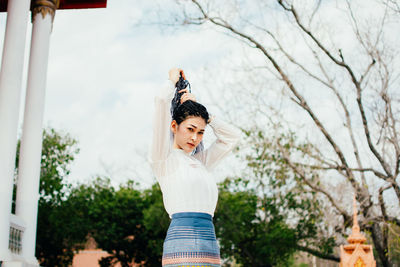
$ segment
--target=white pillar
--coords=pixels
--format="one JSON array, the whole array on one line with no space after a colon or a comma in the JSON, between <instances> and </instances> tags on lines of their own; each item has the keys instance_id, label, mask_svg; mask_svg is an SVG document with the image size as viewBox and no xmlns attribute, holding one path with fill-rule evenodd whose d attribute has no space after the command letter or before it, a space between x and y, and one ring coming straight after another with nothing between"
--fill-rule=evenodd
<instances>
[{"instance_id":1,"label":"white pillar","mask_svg":"<svg viewBox=\"0 0 400 267\"><path fill-rule=\"evenodd\" d=\"M0 76L0 185L0 261L5 261L9 260L11 256L8 248L11 207L12 203L13 179L15 160L20 102L22 76L23 70L27 23L30 5L30 0L8 0L7 19Z\"/></svg>"},{"instance_id":2,"label":"white pillar","mask_svg":"<svg viewBox=\"0 0 400 267\"><path fill-rule=\"evenodd\" d=\"M22 240L22 255L26 262L30 264L38 264L35 254L37 219L41 160L42 140L42 131L43 117L45 102L45 94L49 48L50 36L52 28L52 23L57 5L57 0L38 1L33 1L34 7L32 14L33 22L31 46L28 73L24 119L19 161L16 206L16 215L24 220L26 224L26 228Z\"/></svg>"}]
</instances>

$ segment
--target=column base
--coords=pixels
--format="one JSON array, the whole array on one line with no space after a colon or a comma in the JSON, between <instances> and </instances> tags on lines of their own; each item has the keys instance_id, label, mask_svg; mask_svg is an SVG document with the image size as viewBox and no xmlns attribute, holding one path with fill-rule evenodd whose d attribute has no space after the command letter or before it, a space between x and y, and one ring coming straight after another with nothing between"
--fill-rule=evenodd
<instances>
[{"instance_id":1,"label":"column base","mask_svg":"<svg viewBox=\"0 0 400 267\"><path fill-rule=\"evenodd\" d=\"M36 257L31 257L33 258L26 258L25 261L27 267L40 266L38 261Z\"/></svg>"},{"instance_id":2,"label":"column base","mask_svg":"<svg viewBox=\"0 0 400 267\"><path fill-rule=\"evenodd\" d=\"M35 258L25 260L21 259L16 259L4 261L0 261L0 267L40 267L40 266L36 258L34 257Z\"/></svg>"},{"instance_id":3,"label":"column base","mask_svg":"<svg viewBox=\"0 0 400 267\"><path fill-rule=\"evenodd\" d=\"M0 253L0 262L5 262L10 261L14 258L13 257L10 251L8 249L4 252ZM1 265L0 265L1 267L3 266Z\"/></svg>"},{"instance_id":4,"label":"column base","mask_svg":"<svg viewBox=\"0 0 400 267\"><path fill-rule=\"evenodd\" d=\"M3 263L0 266L3 267L40 267L40 266L36 261L36 264L20 261L8 261L6 262L0 262L1 263Z\"/></svg>"}]
</instances>

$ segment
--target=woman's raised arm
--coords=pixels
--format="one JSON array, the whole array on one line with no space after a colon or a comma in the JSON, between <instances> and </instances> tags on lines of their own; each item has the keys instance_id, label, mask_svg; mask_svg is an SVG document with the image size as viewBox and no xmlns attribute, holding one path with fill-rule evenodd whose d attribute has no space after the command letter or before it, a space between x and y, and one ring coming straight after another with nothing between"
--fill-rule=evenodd
<instances>
[{"instance_id":1,"label":"woman's raised arm","mask_svg":"<svg viewBox=\"0 0 400 267\"><path fill-rule=\"evenodd\" d=\"M150 162L153 169L157 177L163 176L165 171L165 161L171 151L171 139L170 126L172 118L170 112L171 101L174 95L174 90L175 88L173 83L170 79L158 92L154 100L153 130L153 135L150 153Z\"/></svg>"},{"instance_id":2,"label":"woman's raised arm","mask_svg":"<svg viewBox=\"0 0 400 267\"><path fill-rule=\"evenodd\" d=\"M171 151L172 144L171 139L170 125L171 123L172 117L170 113L171 101L173 99L175 91L175 85L179 78L181 70L177 68L172 68L169 72L169 79L158 91L155 97L154 102L153 129L153 135L150 153L150 163L157 177L165 176L165 161Z\"/></svg>"},{"instance_id":3,"label":"woman's raised arm","mask_svg":"<svg viewBox=\"0 0 400 267\"><path fill-rule=\"evenodd\" d=\"M209 148L202 152L197 155L198 159L202 161L205 166L209 169L213 169L217 164L231 152L240 139L240 130L232 125L225 122L221 120L216 116L212 116L211 120L209 124L213 130L215 135L216 135L217 139Z\"/></svg>"}]
</instances>

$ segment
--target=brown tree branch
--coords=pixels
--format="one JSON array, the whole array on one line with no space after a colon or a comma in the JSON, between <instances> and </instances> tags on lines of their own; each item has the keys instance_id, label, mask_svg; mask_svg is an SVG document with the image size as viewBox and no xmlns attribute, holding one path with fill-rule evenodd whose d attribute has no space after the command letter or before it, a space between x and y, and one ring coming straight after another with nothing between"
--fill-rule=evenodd
<instances>
[{"instance_id":1,"label":"brown tree branch","mask_svg":"<svg viewBox=\"0 0 400 267\"><path fill-rule=\"evenodd\" d=\"M357 102L364 128L364 132L370 149L380 163L382 167L385 171L388 176L391 176L389 165L385 162L383 158L372 143L369 130L368 121L366 117L361 95L362 90L359 81L356 77L352 69L349 65L345 63L343 55L340 49L339 54L340 60L334 57L324 45L315 37L313 33L309 30L302 24L296 11L292 5L289 9L281 0L277 0L278 2L285 10L290 12L294 17L297 24L304 33L307 34L320 49L336 64L346 69L351 78L352 81L355 86L357 94Z\"/></svg>"},{"instance_id":2,"label":"brown tree branch","mask_svg":"<svg viewBox=\"0 0 400 267\"><path fill-rule=\"evenodd\" d=\"M313 169L320 170L333 170L342 171L346 169L344 166L334 165L329 165L329 163L324 163L328 165L329 166L322 166L318 165L306 164L298 162L294 162L294 164ZM377 176L381 178L386 180L387 176L386 176L382 173L372 168L350 168L351 171L363 173L367 172L371 172L375 174Z\"/></svg>"},{"instance_id":3,"label":"brown tree branch","mask_svg":"<svg viewBox=\"0 0 400 267\"><path fill-rule=\"evenodd\" d=\"M371 62L368 66L364 73L361 75L360 79L359 83L360 81L360 84L362 84L364 79L368 74L369 72L375 64L376 62L375 58L374 60L373 58Z\"/></svg>"},{"instance_id":4,"label":"brown tree branch","mask_svg":"<svg viewBox=\"0 0 400 267\"><path fill-rule=\"evenodd\" d=\"M400 3L396 0L383 0L382 3L386 5L392 10L395 12L399 13L400 15Z\"/></svg>"},{"instance_id":5,"label":"brown tree branch","mask_svg":"<svg viewBox=\"0 0 400 267\"><path fill-rule=\"evenodd\" d=\"M393 222L394 223L398 225L396 226L400 226L400 219L397 218L392 216L388 216L388 220L389 222Z\"/></svg>"},{"instance_id":6,"label":"brown tree branch","mask_svg":"<svg viewBox=\"0 0 400 267\"><path fill-rule=\"evenodd\" d=\"M296 166L292 161L291 163L290 157L287 150L277 141L277 144L279 148L282 153L285 160L292 170L299 175L302 179L309 187L317 192L319 192L326 196L331 203L336 209L343 217L345 223L350 223L351 221L351 216L343 209L339 206L331 195L328 191L314 184L308 180L304 171Z\"/></svg>"},{"instance_id":7,"label":"brown tree branch","mask_svg":"<svg viewBox=\"0 0 400 267\"><path fill-rule=\"evenodd\" d=\"M333 81L329 76L326 71L319 57L315 51L310 47L309 47L313 52L314 56L318 62L318 64L322 72L326 78L329 84L328 89L329 87L337 98L343 110L345 117L346 121L345 125L348 130L348 133L353 147L354 153L359 169L362 169L363 167L361 162L359 150L356 142L355 139L354 133L351 120L350 113L342 97L339 92L339 91L334 85ZM361 179L363 187L366 188L366 179L364 173L365 172L361 172Z\"/></svg>"},{"instance_id":8,"label":"brown tree branch","mask_svg":"<svg viewBox=\"0 0 400 267\"><path fill-rule=\"evenodd\" d=\"M373 53L362 37L362 35L360 32L359 27L349 0L346 1L350 16L350 17L353 22L353 29L357 38L357 39L366 52L371 58L371 62L366 69L362 75L361 75L359 83L362 84L362 83L364 79L372 68L372 66L377 62L374 58ZM377 43L379 39L378 37L376 41L376 42ZM375 43L374 47L377 47ZM382 29L384 27L381 27L381 31ZM377 35L380 36L380 35L381 34Z\"/></svg>"},{"instance_id":9,"label":"brown tree branch","mask_svg":"<svg viewBox=\"0 0 400 267\"><path fill-rule=\"evenodd\" d=\"M362 229L366 229L370 230L371 228L371 223L376 223L378 224L383 222L388 223L396 224L396 225L400 226L400 219L392 216L387 215L387 220L382 216L380 216L370 217L363 221L365 222L360 222L360 228Z\"/></svg>"},{"instance_id":10,"label":"brown tree branch","mask_svg":"<svg viewBox=\"0 0 400 267\"><path fill-rule=\"evenodd\" d=\"M398 158L399 160L400 156L400 149L399 140L398 136L396 123L397 123L396 119L394 117L392 107L392 102L390 98L387 94L386 90L381 93L381 97L385 103L386 107L387 113L386 112L387 119L391 121L391 123L388 123L388 127L391 131L392 138L393 138L392 142L391 142L394 147L397 160ZM394 177L397 177L399 173L399 161L398 159L395 167L395 172Z\"/></svg>"},{"instance_id":11,"label":"brown tree branch","mask_svg":"<svg viewBox=\"0 0 400 267\"><path fill-rule=\"evenodd\" d=\"M340 258L338 256L330 254L328 255L321 252L317 250L309 248L309 247L297 245L296 247L298 250L306 252L319 258L320 258L337 262L340 262Z\"/></svg>"},{"instance_id":12,"label":"brown tree branch","mask_svg":"<svg viewBox=\"0 0 400 267\"><path fill-rule=\"evenodd\" d=\"M360 192L362 190L348 167L348 163L341 150L316 115L309 106L305 99L299 93L289 78L274 58L268 52L263 45L250 36L239 31L222 19L220 18L214 18L209 16L202 7L197 0L192 0L204 17L204 19L209 21L214 24L220 27L224 28L237 35L243 38L251 43L266 56L271 63L278 72L290 90L296 97L301 106L310 116L318 128L323 134L334 150L338 156L343 165L347 167L346 170L347 178L355 189Z\"/></svg>"},{"instance_id":13,"label":"brown tree branch","mask_svg":"<svg viewBox=\"0 0 400 267\"><path fill-rule=\"evenodd\" d=\"M385 204L383 198L383 192L392 187L391 185L387 185L389 186L382 187L379 189L379 193L378 198L382 214L384 220L388 221L388 216L386 210Z\"/></svg>"},{"instance_id":14,"label":"brown tree branch","mask_svg":"<svg viewBox=\"0 0 400 267\"><path fill-rule=\"evenodd\" d=\"M363 90L370 80L370 73L377 69L373 66L379 65L379 58L375 57L375 53L380 51L368 50L372 59L370 63L359 73L363 74L358 79L355 69L347 63L341 49L336 55L316 38L315 34L302 24L294 7L287 4L283 4L283 0L277 0L285 10L291 13L295 19L298 26L304 34L304 38L310 37L314 42L309 42L317 51L322 50L322 55L326 55L333 63L342 68L348 73L356 90L358 111L362 120L363 130L363 134L367 141L369 149L380 164L379 169L384 171L379 171L374 168L363 168L359 157L358 148L352 130L350 112L345 113L346 121L350 136L353 136L352 142L359 168L351 168L347 161L352 162L344 154L331 135L324 126L304 98L296 86L292 83L292 79L286 74L276 56L253 36L248 34L244 31L240 30L219 17L211 17L196 0L192 0L203 15L193 22L197 23L210 22L218 27L224 28L229 33L255 48L262 53L273 67L275 72L279 74L282 80L293 95L293 100L305 110L331 146L339 159L336 170L342 173L345 173L348 180L356 191L357 197L360 203L364 203L368 202L370 204L362 204L362 209L365 218L372 215L373 210L369 208L372 203L371 199L371 195L365 187L360 186L355 179L354 174L363 176L364 172L372 172L378 177L389 182L399 197L400 189L395 180L398 174L399 161L400 159L397 154L396 168L393 172L392 167L387 161L387 156L386 152L380 150L384 145L388 143L388 139L384 140L385 143L379 147L375 142L374 137L371 133L371 129L375 130L371 123L367 118L366 111L367 107L364 103ZM329 199L329 192L311 182L307 177L311 177L298 166L293 166L294 162L290 162L289 154L286 158L288 165L310 188L326 196L336 210L345 218L346 212L341 210L339 206L334 204L336 199ZM329 79L323 79L305 67L304 66L303 71L309 71L309 76L320 82L326 82L325 86L332 85L331 89L335 88L337 93L340 91L335 87L333 81ZM384 231L381 233L379 228L376 224L373 228L374 242L380 242L382 239L380 235L385 235ZM393 142L395 134L394 127L391 132L393 138L389 141L394 144L399 142ZM390 219L394 219L388 216L386 210L384 210L385 216ZM340 104L346 107L344 100ZM337 96L340 102L341 97L339 93ZM383 195L380 204L383 204ZM378 72L384 70L377 68ZM373 44L371 43L366 43L367 46ZM393 122L389 124L393 127ZM382 247L384 251L385 244ZM294 61L290 61L296 65Z\"/></svg>"}]
</instances>

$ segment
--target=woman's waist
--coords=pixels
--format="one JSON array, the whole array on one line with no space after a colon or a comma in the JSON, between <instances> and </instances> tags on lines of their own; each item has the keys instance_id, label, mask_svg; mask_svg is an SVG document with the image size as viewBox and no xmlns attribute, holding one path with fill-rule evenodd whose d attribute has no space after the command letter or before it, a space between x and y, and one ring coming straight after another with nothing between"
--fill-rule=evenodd
<instances>
[{"instance_id":1,"label":"woman's waist","mask_svg":"<svg viewBox=\"0 0 400 267\"><path fill-rule=\"evenodd\" d=\"M212 215L208 213L204 212L176 212L171 215L172 220L174 220L188 218L203 219L212 221Z\"/></svg>"},{"instance_id":2,"label":"woman's waist","mask_svg":"<svg viewBox=\"0 0 400 267\"><path fill-rule=\"evenodd\" d=\"M173 214L182 213L204 213L213 216L217 203L217 197L215 200L211 201L195 202L187 201L180 201L182 202L176 201L177 202L172 201L172 202L164 200L164 206L171 219ZM195 214L192 214L191 217L195 217Z\"/></svg>"},{"instance_id":3,"label":"woman's waist","mask_svg":"<svg viewBox=\"0 0 400 267\"><path fill-rule=\"evenodd\" d=\"M174 231L182 231L186 232L197 231L201 231L207 229L214 232L213 228L214 228L211 214L204 212L192 212L181 212L173 213L171 217L172 219L170 225L169 230Z\"/></svg>"}]
</instances>

